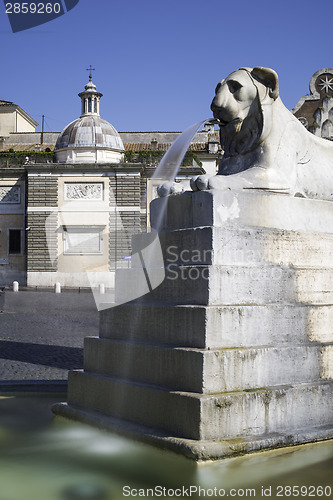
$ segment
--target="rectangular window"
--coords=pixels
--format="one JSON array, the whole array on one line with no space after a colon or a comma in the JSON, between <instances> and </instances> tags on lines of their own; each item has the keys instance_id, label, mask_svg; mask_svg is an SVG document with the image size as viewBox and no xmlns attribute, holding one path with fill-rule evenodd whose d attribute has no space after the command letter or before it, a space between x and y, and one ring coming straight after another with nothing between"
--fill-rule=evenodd
<instances>
[{"instance_id":1,"label":"rectangular window","mask_svg":"<svg viewBox=\"0 0 333 500\"><path fill-rule=\"evenodd\" d=\"M21 254L22 252L21 237L21 230L19 229L9 229L9 240L8 253L11 254Z\"/></svg>"},{"instance_id":2,"label":"rectangular window","mask_svg":"<svg viewBox=\"0 0 333 500\"><path fill-rule=\"evenodd\" d=\"M102 233L104 226L64 226L63 239L64 237L64 254L68 255L83 254L103 254L102 245Z\"/></svg>"}]
</instances>

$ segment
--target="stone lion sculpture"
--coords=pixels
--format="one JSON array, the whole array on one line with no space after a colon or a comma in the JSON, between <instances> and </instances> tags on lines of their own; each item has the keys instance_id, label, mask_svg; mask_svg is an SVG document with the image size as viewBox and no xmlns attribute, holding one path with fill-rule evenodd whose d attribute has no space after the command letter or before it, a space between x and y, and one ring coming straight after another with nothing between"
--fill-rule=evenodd
<instances>
[{"instance_id":1,"label":"stone lion sculpture","mask_svg":"<svg viewBox=\"0 0 333 500\"><path fill-rule=\"evenodd\" d=\"M330 141L319 138L308 132L298 120L283 104L279 96L278 76L274 70L262 67L242 68L232 73L217 85L211 108L215 119L220 128L220 142L224 152L217 175L211 177L203 175L191 179L191 190L220 189L257 189L283 193L295 196L314 198L325 200L333 200L333 145ZM177 191L169 187L168 192Z\"/></svg>"}]
</instances>

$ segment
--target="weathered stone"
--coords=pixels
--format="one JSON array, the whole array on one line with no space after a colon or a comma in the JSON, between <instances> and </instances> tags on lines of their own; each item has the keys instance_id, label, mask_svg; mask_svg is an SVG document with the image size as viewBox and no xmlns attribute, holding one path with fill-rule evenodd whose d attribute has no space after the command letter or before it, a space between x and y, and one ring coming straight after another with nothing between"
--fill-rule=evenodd
<instances>
[{"instance_id":1,"label":"weathered stone","mask_svg":"<svg viewBox=\"0 0 333 500\"><path fill-rule=\"evenodd\" d=\"M291 345L312 342L333 343L333 305L315 306L282 304L231 306L207 306L179 305L175 306L164 304L131 303L100 311L100 337L118 340L142 342L158 345L168 345L182 347L207 348L248 347L286 344Z\"/></svg>"},{"instance_id":2,"label":"weathered stone","mask_svg":"<svg viewBox=\"0 0 333 500\"><path fill-rule=\"evenodd\" d=\"M120 433L138 440L138 439L156 446L171 450L176 451L189 458L201 462L207 460L218 460L223 458L246 453L285 446L291 446L296 444L328 439L333 438L333 431L331 425L313 427L310 429L298 429L290 433L279 433L267 434L260 436L252 435L229 439L205 440L191 440L175 436L171 436L170 433L157 432L156 429L152 430L131 422L111 417L96 411L73 407L63 403L55 404L53 408L54 413L104 429Z\"/></svg>"},{"instance_id":3,"label":"weathered stone","mask_svg":"<svg viewBox=\"0 0 333 500\"><path fill-rule=\"evenodd\" d=\"M137 236L133 241L134 255L145 256L143 267L135 256L132 260L135 267L117 272L117 299L123 301L132 293L136 282L145 279L147 294L140 299L100 312L100 338L86 339L84 371L70 373L68 404L57 406L55 412L138 437L163 447L170 448L198 460L218 458L248 451L330 438L333 434L332 413L333 394L332 365L333 325L333 286L331 204L323 201L296 199L281 195L242 192L234 193L205 191L170 197L160 237L161 251L166 262L161 269L157 259L149 259L147 249L156 238L153 234ZM157 277L166 270L166 279L156 289ZM160 203L153 203L153 221Z\"/></svg>"},{"instance_id":4,"label":"weathered stone","mask_svg":"<svg viewBox=\"0 0 333 500\"><path fill-rule=\"evenodd\" d=\"M260 266L267 264L311 268L328 268L332 267L333 249L333 234L303 232L251 227L244 228L235 226L226 227L200 227L193 229L183 229L161 232L159 238L166 266L175 265L218 265L229 266L233 265ZM132 237L132 250L133 254L143 250L153 241L153 233L141 233ZM132 267L136 266L136 261L132 258Z\"/></svg>"},{"instance_id":5,"label":"weathered stone","mask_svg":"<svg viewBox=\"0 0 333 500\"><path fill-rule=\"evenodd\" d=\"M236 348L201 350L192 348L178 348L122 341L116 341L109 339L85 338L85 357L84 368L86 372L121 378L126 378L133 381L154 384L171 390L195 392L206 394L253 389L260 387L269 387L287 384L307 383L320 380L322 375L332 378L329 371L325 371L330 345L323 350L318 344L297 346ZM279 366L278 370L271 368Z\"/></svg>"},{"instance_id":6,"label":"weathered stone","mask_svg":"<svg viewBox=\"0 0 333 500\"><path fill-rule=\"evenodd\" d=\"M333 269L296 269L285 266L207 266L194 265L190 266L175 266L165 269L165 278L162 284L150 292L150 300L175 304L220 305L249 305L253 304L260 305L275 303L333 304ZM125 269L119 271L116 276L116 302L124 303L128 297L136 297L140 295L142 280L146 279L140 269ZM147 271L150 281L160 283L161 270L148 268ZM145 292L149 292L148 284ZM136 291L137 284L139 292Z\"/></svg>"},{"instance_id":7,"label":"weathered stone","mask_svg":"<svg viewBox=\"0 0 333 500\"><path fill-rule=\"evenodd\" d=\"M169 230L210 226L227 228L254 227L276 229L286 231L297 231L311 233L333 233L333 207L331 202L319 200L311 200L266 192L258 190L231 190L227 191L215 190L211 190L192 193L190 192L168 198L166 209L162 218L159 209L165 205L165 199L154 199L151 204L151 224L153 228Z\"/></svg>"},{"instance_id":8,"label":"weathered stone","mask_svg":"<svg viewBox=\"0 0 333 500\"><path fill-rule=\"evenodd\" d=\"M129 381L125 379L80 372L70 372L69 383L68 404L73 407L100 412L115 418L120 418L137 423L142 426L185 438L200 440L226 439L252 435L262 436L276 432L292 432L298 430L309 429L319 423L324 426L331 423L331 403L333 395L333 381L325 382L282 386L275 388L261 388L256 390L206 394L165 390L161 387Z\"/></svg>"}]
</instances>

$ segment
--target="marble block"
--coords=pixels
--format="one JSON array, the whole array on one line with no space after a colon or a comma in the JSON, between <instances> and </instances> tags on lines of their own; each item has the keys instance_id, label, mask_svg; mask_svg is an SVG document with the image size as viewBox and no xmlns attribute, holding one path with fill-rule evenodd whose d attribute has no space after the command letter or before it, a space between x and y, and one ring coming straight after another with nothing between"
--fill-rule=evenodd
<instances>
[{"instance_id":1,"label":"marble block","mask_svg":"<svg viewBox=\"0 0 333 500\"><path fill-rule=\"evenodd\" d=\"M197 461L220 458L251 451L333 438L333 208L331 202L290 197L285 195L254 191L210 191L178 194L168 198L165 214L161 217L159 210L165 200L154 200L151 206L152 227L161 220L158 240L155 233L136 235L133 239L132 269L120 269L116 275L116 299L121 304L100 312L100 337L85 339L84 370L70 372L68 402L53 408L57 413L133 437L183 454ZM135 298L135 287L138 282L144 295ZM155 249L149 259L149 248L158 249L158 259Z\"/></svg>"}]
</instances>

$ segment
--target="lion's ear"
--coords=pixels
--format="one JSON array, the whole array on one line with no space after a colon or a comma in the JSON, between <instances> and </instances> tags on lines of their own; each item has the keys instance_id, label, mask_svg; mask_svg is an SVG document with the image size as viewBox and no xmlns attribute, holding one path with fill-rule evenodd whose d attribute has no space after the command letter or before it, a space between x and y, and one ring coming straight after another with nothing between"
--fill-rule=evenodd
<instances>
[{"instance_id":1,"label":"lion's ear","mask_svg":"<svg viewBox=\"0 0 333 500\"><path fill-rule=\"evenodd\" d=\"M251 72L252 77L259 81L264 85L270 89L269 92L270 97L276 100L279 95L279 91L278 76L276 72L272 69L263 67L255 67Z\"/></svg>"}]
</instances>

